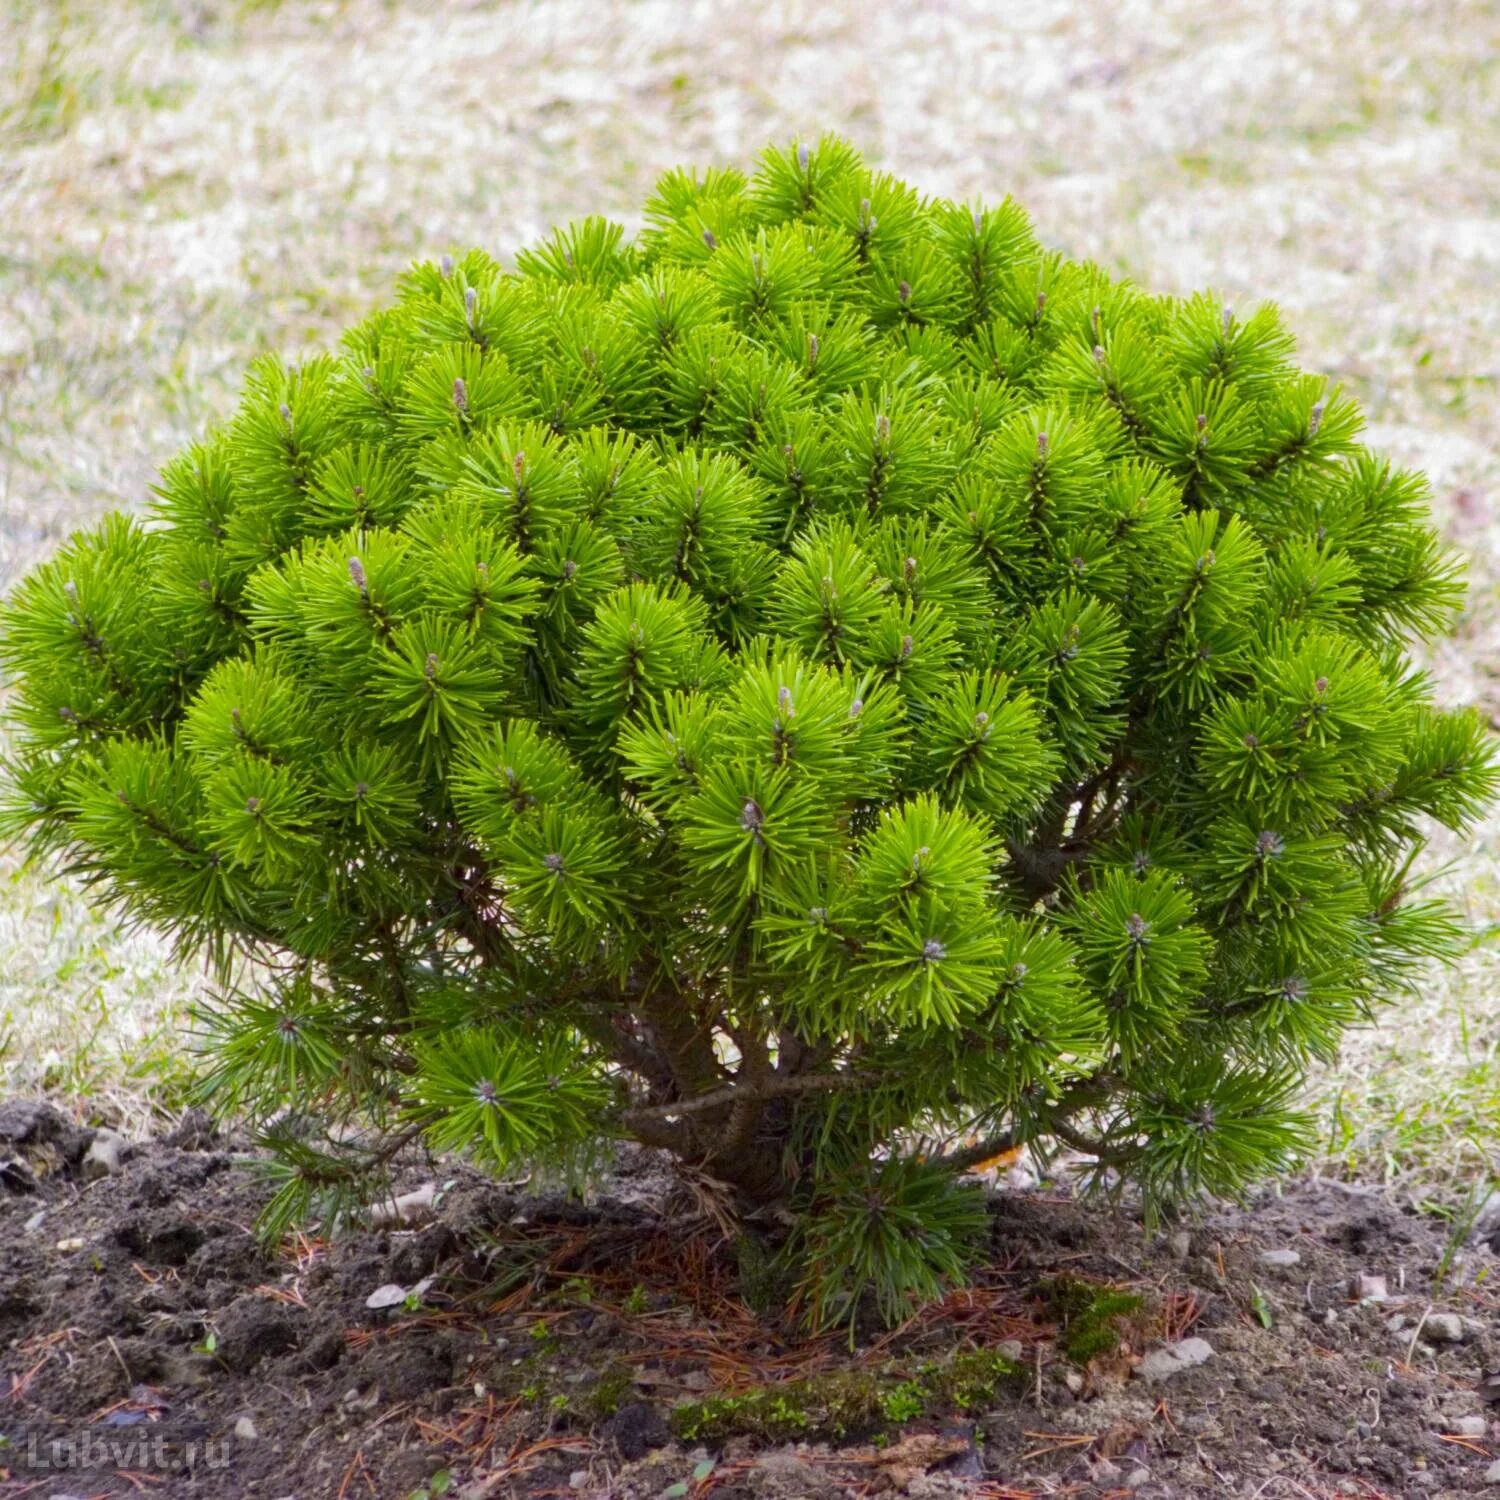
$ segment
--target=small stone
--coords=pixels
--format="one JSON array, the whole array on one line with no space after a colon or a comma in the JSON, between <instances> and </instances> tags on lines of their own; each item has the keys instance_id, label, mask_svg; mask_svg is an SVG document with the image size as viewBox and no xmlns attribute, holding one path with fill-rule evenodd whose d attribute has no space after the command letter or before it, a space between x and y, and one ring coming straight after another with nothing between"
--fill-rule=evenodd
<instances>
[{"instance_id":1,"label":"small stone","mask_svg":"<svg viewBox=\"0 0 1500 1500\"><path fill-rule=\"evenodd\" d=\"M1149 1471L1143 1467L1137 1467L1130 1471L1124 1479L1124 1486L1126 1490L1131 1491L1137 1490L1149 1482L1151 1476Z\"/></svg>"},{"instance_id":2,"label":"small stone","mask_svg":"<svg viewBox=\"0 0 1500 1500\"><path fill-rule=\"evenodd\" d=\"M1267 1250L1260 1253L1259 1259L1262 1264L1274 1268L1283 1269L1297 1266L1301 1259L1300 1253L1293 1249L1284 1248Z\"/></svg>"},{"instance_id":3,"label":"small stone","mask_svg":"<svg viewBox=\"0 0 1500 1500\"><path fill-rule=\"evenodd\" d=\"M1168 1251L1174 1259L1181 1260L1187 1259L1191 1252L1192 1242L1190 1233L1186 1230L1178 1230L1171 1235L1168 1241Z\"/></svg>"},{"instance_id":4,"label":"small stone","mask_svg":"<svg viewBox=\"0 0 1500 1500\"><path fill-rule=\"evenodd\" d=\"M1002 1358L1017 1365L1024 1360L1024 1349L1020 1341L1016 1339L1005 1339L993 1346L992 1352Z\"/></svg>"},{"instance_id":5,"label":"small stone","mask_svg":"<svg viewBox=\"0 0 1500 1500\"><path fill-rule=\"evenodd\" d=\"M1356 1300L1363 1302L1382 1302L1388 1300L1389 1296L1387 1280L1383 1275L1361 1274L1355 1278L1352 1290Z\"/></svg>"},{"instance_id":6,"label":"small stone","mask_svg":"<svg viewBox=\"0 0 1500 1500\"><path fill-rule=\"evenodd\" d=\"M243 1415L236 1420L233 1430L235 1437L245 1441L253 1441L258 1439L260 1435L257 1427L251 1416Z\"/></svg>"},{"instance_id":7,"label":"small stone","mask_svg":"<svg viewBox=\"0 0 1500 1500\"><path fill-rule=\"evenodd\" d=\"M1474 1244L1488 1242L1492 1250L1500 1254L1500 1187L1490 1192L1476 1214L1472 1224L1469 1239Z\"/></svg>"},{"instance_id":8,"label":"small stone","mask_svg":"<svg viewBox=\"0 0 1500 1500\"><path fill-rule=\"evenodd\" d=\"M23 1229L24 1233L34 1233L41 1227L47 1216L47 1210L43 1209L33 1214L24 1222Z\"/></svg>"},{"instance_id":9,"label":"small stone","mask_svg":"<svg viewBox=\"0 0 1500 1500\"><path fill-rule=\"evenodd\" d=\"M425 1294L433 1284L434 1278L428 1275L409 1288L396 1283L388 1283L379 1287L366 1298L365 1305L370 1310L384 1310L409 1303L414 1306L419 1305Z\"/></svg>"},{"instance_id":10,"label":"small stone","mask_svg":"<svg viewBox=\"0 0 1500 1500\"><path fill-rule=\"evenodd\" d=\"M107 1128L101 1128L96 1133L82 1162L82 1174L86 1180L94 1180L120 1172L125 1141L119 1133Z\"/></svg>"},{"instance_id":11,"label":"small stone","mask_svg":"<svg viewBox=\"0 0 1500 1500\"><path fill-rule=\"evenodd\" d=\"M571 1490L580 1491L584 1489L589 1481L588 1471L580 1469L572 1472L569 1477L568 1483Z\"/></svg>"},{"instance_id":12,"label":"small stone","mask_svg":"<svg viewBox=\"0 0 1500 1500\"><path fill-rule=\"evenodd\" d=\"M1489 1424L1486 1418L1481 1415L1471 1415L1445 1420L1440 1420L1434 1424L1437 1429L1446 1434L1471 1438L1482 1438L1486 1436Z\"/></svg>"},{"instance_id":13,"label":"small stone","mask_svg":"<svg viewBox=\"0 0 1500 1500\"><path fill-rule=\"evenodd\" d=\"M1429 1315L1423 1324L1421 1336L1429 1343L1441 1343L1454 1344L1461 1343L1467 1338L1467 1330L1461 1317L1451 1313L1435 1313Z\"/></svg>"},{"instance_id":14,"label":"small stone","mask_svg":"<svg viewBox=\"0 0 1500 1500\"><path fill-rule=\"evenodd\" d=\"M1489 1483L1500 1483L1500 1459L1489 1465L1485 1472L1485 1480Z\"/></svg>"},{"instance_id":15,"label":"small stone","mask_svg":"<svg viewBox=\"0 0 1500 1500\"><path fill-rule=\"evenodd\" d=\"M82 1249L85 1242L81 1237L70 1237L57 1242L56 1248L59 1252L70 1253Z\"/></svg>"},{"instance_id":16,"label":"small stone","mask_svg":"<svg viewBox=\"0 0 1500 1500\"><path fill-rule=\"evenodd\" d=\"M1397 1314L1389 1320L1387 1326L1389 1331L1393 1334L1399 1333L1406 1327L1408 1320L1403 1314Z\"/></svg>"},{"instance_id":17,"label":"small stone","mask_svg":"<svg viewBox=\"0 0 1500 1500\"><path fill-rule=\"evenodd\" d=\"M1063 1374L1063 1382L1069 1391L1076 1396L1082 1393L1086 1384L1085 1379L1081 1372L1070 1368Z\"/></svg>"},{"instance_id":18,"label":"small stone","mask_svg":"<svg viewBox=\"0 0 1500 1500\"><path fill-rule=\"evenodd\" d=\"M1202 1364L1214 1356L1214 1349L1205 1339L1193 1337L1149 1352L1135 1368L1134 1373L1138 1377L1149 1382L1162 1381Z\"/></svg>"}]
</instances>

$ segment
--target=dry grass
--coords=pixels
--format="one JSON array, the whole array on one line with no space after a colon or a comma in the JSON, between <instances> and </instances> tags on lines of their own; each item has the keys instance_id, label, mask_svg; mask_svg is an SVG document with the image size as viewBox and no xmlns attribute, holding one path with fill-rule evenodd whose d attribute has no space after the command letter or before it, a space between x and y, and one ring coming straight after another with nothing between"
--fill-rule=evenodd
<instances>
[{"instance_id":1,"label":"dry grass","mask_svg":"<svg viewBox=\"0 0 1500 1500\"><path fill-rule=\"evenodd\" d=\"M473 241L507 254L558 220L596 210L628 219L658 171L679 161L746 161L765 140L837 127L878 160L936 193L1020 197L1047 240L1166 291L1213 285L1239 301L1275 296L1303 336L1305 362L1343 379L1365 402L1375 444L1430 473L1442 522L1474 559L1474 603L1459 635L1433 662L1446 697L1494 706L1500 480L1500 9L1490 0L1005 0L697 0L548 0L504 5L383 3L282 4L8 0L0 34L0 585L105 508L142 503L156 464L229 407L251 352L317 348L387 292L407 260ZM1379 1034L1354 1039L1339 1075L1323 1080L1333 1154L1360 1170L1444 1180L1495 1172L1493 1127L1500 1114L1500 961L1495 942L1500 822L1444 849L1445 884L1474 919L1476 944L1452 976L1437 978ZM0 908L0 990L12 1039L0 1062L12 1085L52 1072L88 1085L177 1055L160 1045L192 986L145 937L121 943L64 886L7 866Z\"/></svg>"}]
</instances>

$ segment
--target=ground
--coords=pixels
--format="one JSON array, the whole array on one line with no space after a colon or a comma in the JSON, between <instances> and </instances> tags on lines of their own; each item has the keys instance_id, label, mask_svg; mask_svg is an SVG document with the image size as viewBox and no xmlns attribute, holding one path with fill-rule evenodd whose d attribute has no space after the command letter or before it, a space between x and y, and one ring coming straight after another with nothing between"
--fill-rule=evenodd
<instances>
[{"instance_id":1,"label":"ground","mask_svg":"<svg viewBox=\"0 0 1500 1500\"><path fill-rule=\"evenodd\" d=\"M594 211L633 221L653 177L677 162L748 164L764 141L837 128L880 163L936 194L1019 198L1046 242L1167 292L1213 286L1242 304L1275 298L1302 337L1303 362L1344 382L1366 407L1372 444L1429 473L1440 524L1471 560L1472 602L1456 637L1429 662L1446 700L1500 707L1494 648L1500 589L1500 10L1493 0L1073 0L780 0L760 5L698 0L536 0L508 5L216 0L0 0L0 589L71 531L116 506L142 507L158 464L230 409L251 354L317 350L388 294L408 261L476 242L506 257L557 221ZM1413 1276L1461 1243L1499 1175L1493 1126L1500 1113L1500 815L1467 839L1438 841L1426 867L1472 923L1473 946L1315 1079L1322 1178L1383 1190L1367 1210L1407 1234ZM25 868L0 862L0 1097L50 1092L75 1118L144 1138L176 1119L189 1071L183 1035L198 982L148 934L119 930L50 872ZM30 1198L0 1199L0 1258L91 1255L50 1248L138 1213L130 1174L83 1190L67 1175L39 1189L57 1223L26 1233ZM1413 1368L1381 1325L1359 1349L1396 1369L1391 1388L1466 1391L1478 1357L1471 1344ZM161 1173L167 1196L222 1192L236 1225L254 1210L238 1168L201 1180L165 1148L127 1166ZM1286 1356L1326 1371L1290 1289L1265 1276ZM1251 1218L1223 1221L1227 1257L1293 1232L1264 1204ZM48 1303L19 1314L0 1275L5 1340L72 1325ZM1304 1182L1285 1189L1309 1220L1336 1204L1331 1233L1364 1198ZM1253 1343L1259 1322L1239 1281L1204 1313ZM175 1290L163 1315L196 1340L220 1304ZM128 1307L146 1282L113 1250L93 1285ZM1165 1288L1204 1286L1196 1256L1173 1270L1127 1226ZM1409 1475L1460 1446L1425 1437L1400 1451ZM279 1287L276 1262L217 1278L242 1295L251 1275ZM1461 1490L1484 1467L1468 1452L1437 1487ZM1036 1426L1062 1431L1073 1418L1043 1407ZM66 1350L35 1377L46 1390ZM1383 1366L1357 1389L1385 1390ZM1370 1478L1396 1496L1408 1479ZM356 1436L387 1410L348 1422ZM592 1452L565 1461L595 1473Z\"/></svg>"},{"instance_id":2,"label":"ground","mask_svg":"<svg viewBox=\"0 0 1500 1500\"><path fill-rule=\"evenodd\" d=\"M530 4L252 3L248 0L0 0L0 374L0 586L105 509L145 504L157 465L231 408L245 363L257 350L314 351L385 297L408 261L476 242L506 257L557 221L595 211L631 222L655 175L677 162L748 164L765 141L836 128L879 162L935 194L1018 197L1046 242L1167 292L1214 286L1236 301L1279 300L1311 366L1344 381L1366 405L1373 444L1430 473L1441 524L1471 559L1472 608L1432 664L1446 699L1496 706L1500 462L1500 7L1491 0L1285 0L1066 0L729 4L656 0L534 0ZM1474 945L1452 973L1431 975L1396 1026L1355 1038L1340 1067L1316 1081L1326 1156L1358 1176L1402 1182L1450 1207L1486 1190L1500 1101L1500 816L1463 841L1441 840L1427 865L1473 923ZM180 1037L196 984L147 933L120 933L50 875L0 864L0 1083L111 1100L130 1122L178 1102L187 1073Z\"/></svg>"},{"instance_id":3,"label":"ground","mask_svg":"<svg viewBox=\"0 0 1500 1500\"><path fill-rule=\"evenodd\" d=\"M584 1500L853 1500L865 1497L1141 1496L1143 1500L1450 1497L1489 1492L1500 1448L1500 1296L1493 1287L1500 1206L1467 1242L1373 1189L1307 1179L1151 1235L1131 1213L1073 1199L1066 1176L993 1195L991 1255L975 1282L896 1331L807 1339L744 1306L736 1257L711 1218L694 1216L648 1153L627 1156L589 1206L444 1167L423 1196L427 1162L406 1162L401 1183L423 1201L408 1222L328 1242L303 1236L267 1249L248 1230L268 1191L251 1155L192 1115L164 1136L126 1149L115 1171L89 1178L89 1136L47 1105L0 1103L0 1382L0 1496L115 1495L310 1500L577 1496Z\"/></svg>"}]
</instances>

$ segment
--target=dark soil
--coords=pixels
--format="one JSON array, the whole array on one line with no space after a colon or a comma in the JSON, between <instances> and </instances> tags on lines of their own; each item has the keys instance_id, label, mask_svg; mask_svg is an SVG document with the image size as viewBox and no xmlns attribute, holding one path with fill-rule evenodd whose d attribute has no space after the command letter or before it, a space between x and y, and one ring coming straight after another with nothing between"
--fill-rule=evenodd
<instances>
[{"instance_id":1,"label":"dark soil","mask_svg":"<svg viewBox=\"0 0 1500 1500\"><path fill-rule=\"evenodd\" d=\"M1447 1226L1360 1189L1307 1181L1155 1238L1125 1215L1047 1188L995 1197L992 1262L976 1283L892 1336L803 1341L742 1304L743 1270L703 1202L673 1190L649 1157L632 1158L588 1206L452 1170L427 1222L328 1242L306 1237L268 1253L250 1232L267 1190L248 1153L232 1151L197 1118L165 1138L126 1147L117 1172L91 1178L90 1135L46 1107L11 1101L0 1120L0 1496L353 1497L463 1496L819 1500L864 1496L1402 1497L1500 1493L1485 1478L1500 1449L1500 1334L1495 1254L1479 1245L1452 1259ZM1056 1274L1140 1293L1141 1310L1115 1318L1085 1369L1065 1356L1077 1328L1060 1327ZM905 1399L936 1369L997 1347L1019 1360L1022 1374L957 1411ZM1142 1358L1187 1336L1208 1340L1213 1357L1156 1383L1143 1377ZM826 1393L865 1389L882 1416L848 1423L829 1441ZM782 1381L782 1402L710 1403ZM432 1282L383 1310L366 1304L379 1287L411 1289ZM1388 1300L1359 1300L1359 1276L1384 1277ZM1266 1263L1266 1251L1297 1251L1296 1265ZM402 1187L434 1175L418 1160Z\"/></svg>"}]
</instances>

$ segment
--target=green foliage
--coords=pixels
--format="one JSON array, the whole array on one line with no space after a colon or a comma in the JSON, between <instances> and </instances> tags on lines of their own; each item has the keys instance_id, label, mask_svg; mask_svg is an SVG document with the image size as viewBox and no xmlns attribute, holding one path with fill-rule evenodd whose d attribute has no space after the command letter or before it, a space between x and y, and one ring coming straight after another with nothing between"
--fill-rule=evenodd
<instances>
[{"instance_id":1,"label":"green foliage","mask_svg":"<svg viewBox=\"0 0 1500 1500\"><path fill-rule=\"evenodd\" d=\"M266 1125L281 1162L271 1226L352 1212L365 1178L409 1134L507 1170L585 1171L609 1140L632 1137L677 1153L754 1200L790 1203L794 1296L813 1321L853 1320L865 1289L888 1319L960 1276L983 1226L943 1144L967 1132L1078 1145L1154 1204L1203 1189L1231 1192L1290 1163L1308 1139L1294 1100L1303 1070L1457 937L1409 874L1431 823L1466 828L1496 790L1494 747L1478 713L1441 708L1405 648L1445 630L1463 600L1459 571L1428 524L1425 483L1361 447L1355 403L1295 365L1275 308L1238 312L1210 296L1159 298L1039 247L1019 207L932 203L830 139L765 154L756 172L675 170L660 181L637 240L600 218L561 229L507 272L480 250L411 269L393 303L301 367L258 361L233 419L163 467L152 514L83 532L15 588L0 617L13 746L3 828L218 968L219 998L205 1011L205 1096Z\"/></svg>"}]
</instances>

